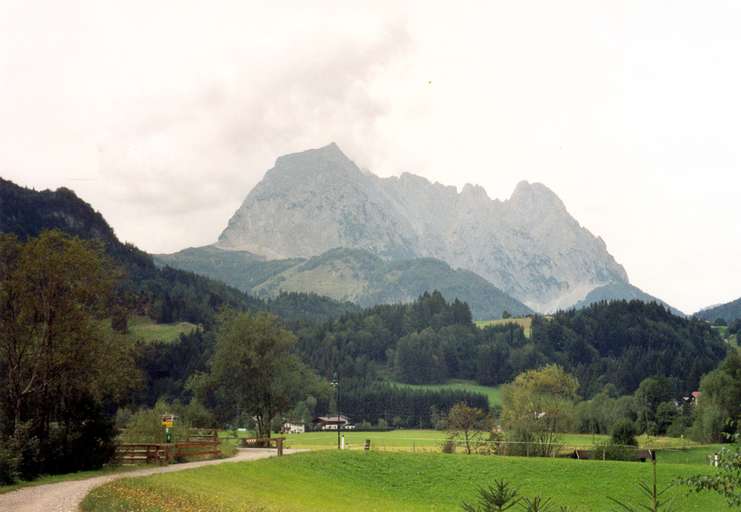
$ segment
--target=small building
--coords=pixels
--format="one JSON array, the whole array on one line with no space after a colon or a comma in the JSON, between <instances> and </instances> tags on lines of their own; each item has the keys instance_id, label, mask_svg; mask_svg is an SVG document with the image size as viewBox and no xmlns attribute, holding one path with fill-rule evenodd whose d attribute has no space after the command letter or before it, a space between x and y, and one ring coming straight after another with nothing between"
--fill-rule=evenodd
<instances>
[{"instance_id":1,"label":"small building","mask_svg":"<svg viewBox=\"0 0 741 512\"><path fill-rule=\"evenodd\" d=\"M314 418L312 422L314 424L321 430L336 430L339 428L351 430L348 418L342 415L339 416L326 416L328 417L321 416Z\"/></svg>"},{"instance_id":2,"label":"small building","mask_svg":"<svg viewBox=\"0 0 741 512\"><path fill-rule=\"evenodd\" d=\"M294 434L305 433L305 424L287 422L282 425L281 433L286 434Z\"/></svg>"}]
</instances>

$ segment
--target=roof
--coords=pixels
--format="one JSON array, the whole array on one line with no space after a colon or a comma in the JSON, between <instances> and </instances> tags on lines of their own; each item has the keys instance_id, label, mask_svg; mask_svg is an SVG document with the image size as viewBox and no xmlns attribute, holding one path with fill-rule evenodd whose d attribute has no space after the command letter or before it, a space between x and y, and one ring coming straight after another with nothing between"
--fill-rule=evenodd
<instances>
[{"instance_id":1,"label":"roof","mask_svg":"<svg viewBox=\"0 0 741 512\"><path fill-rule=\"evenodd\" d=\"M349 421L347 417L343 415L338 416L326 416L328 417L320 416L313 419L313 423L346 423Z\"/></svg>"}]
</instances>

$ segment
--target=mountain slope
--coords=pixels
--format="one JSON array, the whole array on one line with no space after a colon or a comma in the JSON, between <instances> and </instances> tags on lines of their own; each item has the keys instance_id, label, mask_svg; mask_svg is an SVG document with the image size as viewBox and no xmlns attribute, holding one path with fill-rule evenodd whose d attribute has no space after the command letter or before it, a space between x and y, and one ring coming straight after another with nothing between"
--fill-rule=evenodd
<instances>
[{"instance_id":1,"label":"mountain slope","mask_svg":"<svg viewBox=\"0 0 741 512\"><path fill-rule=\"evenodd\" d=\"M680 316L686 316L684 313L661 300L644 292L635 286L622 282L614 282L594 289L588 293L586 297L573 306L577 309L584 308L598 302L624 300L626 301L637 300L647 303L655 302L665 306L674 314Z\"/></svg>"},{"instance_id":2,"label":"mountain slope","mask_svg":"<svg viewBox=\"0 0 741 512\"><path fill-rule=\"evenodd\" d=\"M267 260L246 251L227 251L214 246L203 246L184 249L172 254L153 254L156 263L162 266L168 266L196 273L224 282L241 290L247 292L267 279L304 261L300 258L285 260Z\"/></svg>"},{"instance_id":3,"label":"mountain slope","mask_svg":"<svg viewBox=\"0 0 741 512\"><path fill-rule=\"evenodd\" d=\"M280 157L258 185L250 192L219 238L216 246L230 250L244 250L268 259L311 258L338 247L363 249L389 261L428 257L444 261L453 267L470 270L534 309L546 311L575 304L595 288L614 282L629 282L626 272L607 251L605 244L572 218L559 198L544 185L521 182L507 201L491 200L481 187L466 185L460 193L454 187L444 186L410 174L384 179L360 170L334 143L324 147Z\"/></svg>"},{"instance_id":4,"label":"mountain slope","mask_svg":"<svg viewBox=\"0 0 741 512\"><path fill-rule=\"evenodd\" d=\"M22 187L0 177L0 232L16 234L21 240L35 236L48 229L57 229L83 239L102 240L107 254L125 270L125 277L119 287L118 294L121 301L134 308L136 313L148 316L161 323L185 321L208 326L214 319L216 312L224 306L271 311L288 322L325 321L356 310L357 306L310 294L280 294L267 301L260 300L224 283L224 275L218 274L209 279L202 268L185 264L168 266L155 264L153 257L130 244L121 243L102 215L68 189L38 191ZM246 263L259 261L262 266L251 277L261 282L297 262L263 262L249 254L200 248L195 250L211 268L221 268L212 261L223 263L230 272ZM190 260L189 249L177 254L186 262Z\"/></svg>"},{"instance_id":5,"label":"mountain slope","mask_svg":"<svg viewBox=\"0 0 741 512\"><path fill-rule=\"evenodd\" d=\"M21 187L0 177L0 232L14 234L21 239L36 236L46 229L57 229L82 239L95 239L103 242L107 254L125 270L126 274L118 293L132 297L140 313L145 314L160 322L186 321L198 324L206 324L212 321L214 313L220 306L245 307L262 306L262 303L233 288L199 275L170 268L160 269L155 266L151 256L132 245L121 243L102 215L68 189L37 191Z\"/></svg>"},{"instance_id":6,"label":"mountain slope","mask_svg":"<svg viewBox=\"0 0 741 512\"><path fill-rule=\"evenodd\" d=\"M341 301L350 301L364 307L385 303L406 303L415 300L426 291L438 290L449 300L458 299L469 304L475 318L499 318L505 310L521 316L532 312L527 306L509 296L479 276L469 271L452 269L447 263L431 258L419 258L408 260L385 260L367 250L355 249L333 249L321 255L307 259L260 261L251 254L238 251L226 251L213 247L190 248L172 255L157 255L158 263L203 273L214 278L223 278L228 283L261 297L274 297L287 292L312 292Z\"/></svg>"},{"instance_id":7,"label":"mountain slope","mask_svg":"<svg viewBox=\"0 0 741 512\"><path fill-rule=\"evenodd\" d=\"M696 316L702 319L712 322L719 318L722 318L729 323L737 319L741 319L741 298L740 298L728 303L704 309L696 313Z\"/></svg>"}]
</instances>

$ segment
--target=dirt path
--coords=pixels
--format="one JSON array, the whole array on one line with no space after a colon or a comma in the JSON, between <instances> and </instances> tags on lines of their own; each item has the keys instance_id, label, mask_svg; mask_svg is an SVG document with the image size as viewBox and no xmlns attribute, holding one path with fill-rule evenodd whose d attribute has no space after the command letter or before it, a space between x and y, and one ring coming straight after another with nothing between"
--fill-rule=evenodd
<instances>
[{"instance_id":1,"label":"dirt path","mask_svg":"<svg viewBox=\"0 0 741 512\"><path fill-rule=\"evenodd\" d=\"M239 450L238 454L230 458L178 464L161 467L156 467L74 481L68 481L23 488L15 491L0 495L0 512L77 512L79 505L86 495L95 487L118 479L172 472L216 464L240 462L268 458L276 455L275 450L263 449ZM286 455L300 450L285 450Z\"/></svg>"}]
</instances>

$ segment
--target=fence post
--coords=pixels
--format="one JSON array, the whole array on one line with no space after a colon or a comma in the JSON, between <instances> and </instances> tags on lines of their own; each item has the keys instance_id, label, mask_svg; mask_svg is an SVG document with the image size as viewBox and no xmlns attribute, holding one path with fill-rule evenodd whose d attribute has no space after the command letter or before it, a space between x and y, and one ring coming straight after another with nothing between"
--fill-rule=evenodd
<instances>
[{"instance_id":1,"label":"fence post","mask_svg":"<svg viewBox=\"0 0 741 512\"><path fill-rule=\"evenodd\" d=\"M366 438L364 446L364 451L367 452L370 450L371 442L371 440Z\"/></svg>"},{"instance_id":2,"label":"fence post","mask_svg":"<svg viewBox=\"0 0 741 512\"><path fill-rule=\"evenodd\" d=\"M277 454L278 456L282 456L283 454L283 438L277 438L276 440Z\"/></svg>"}]
</instances>

